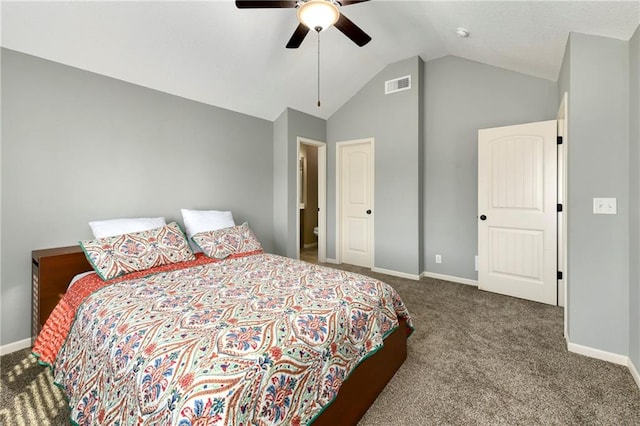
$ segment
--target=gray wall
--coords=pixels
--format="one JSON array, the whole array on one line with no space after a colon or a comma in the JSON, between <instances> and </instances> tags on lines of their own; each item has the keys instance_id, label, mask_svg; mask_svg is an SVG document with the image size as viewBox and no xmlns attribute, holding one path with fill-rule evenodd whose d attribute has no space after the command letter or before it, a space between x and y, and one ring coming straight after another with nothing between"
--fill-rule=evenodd
<instances>
[{"instance_id":1,"label":"gray wall","mask_svg":"<svg viewBox=\"0 0 640 426\"><path fill-rule=\"evenodd\" d=\"M180 220L180 208L231 209L237 222L248 220L267 251L273 248L273 165L273 123L162 93L8 50L2 48L2 118L1 177L2 221L1 288L2 324L0 345L30 338L31 299L30 260L31 250L35 249L76 244L78 239L91 237L87 221L106 218L163 215L170 220Z\"/></svg>"},{"instance_id":2,"label":"gray wall","mask_svg":"<svg viewBox=\"0 0 640 426\"><path fill-rule=\"evenodd\" d=\"M287 107L274 123L273 158L274 174L273 178L274 188L273 212L274 210L275 253L296 258L298 245L295 215L298 208L297 199L297 179L298 161L296 157L297 149L297 138L300 137L322 142L326 141L326 121L302 112Z\"/></svg>"},{"instance_id":3,"label":"gray wall","mask_svg":"<svg viewBox=\"0 0 640 426\"><path fill-rule=\"evenodd\" d=\"M629 210L630 206L629 187L629 44L624 41L573 33L569 40L569 56L563 67L569 66L569 76L558 89L569 92L568 195L567 211L568 217L568 330L570 342L613 353L627 355L629 348ZM592 215L592 201L593 197L617 197L617 215Z\"/></svg>"},{"instance_id":4,"label":"gray wall","mask_svg":"<svg viewBox=\"0 0 640 426\"><path fill-rule=\"evenodd\" d=\"M571 65L570 60L571 44L569 38L567 38L563 59L560 70L558 79L558 83L557 101L559 107L562 100L565 92L568 92L570 85L570 73Z\"/></svg>"},{"instance_id":5,"label":"gray wall","mask_svg":"<svg viewBox=\"0 0 640 426\"><path fill-rule=\"evenodd\" d=\"M421 215L419 174L420 170L420 112L422 108L420 101L422 60L417 56L388 66L379 73L327 121L328 148L327 191L328 208L327 227L327 258L336 258L335 237L336 142L373 137L375 149L375 187L374 204L375 230L374 267L416 275L420 273L421 234L419 234ZM384 81L407 75L411 75L412 89L388 95L384 95Z\"/></svg>"},{"instance_id":6,"label":"gray wall","mask_svg":"<svg viewBox=\"0 0 640 426\"><path fill-rule=\"evenodd\" d=\"M630 269L630 313L629 322L630 326L629 347L629 356L636 369L640 371L640 98L640 28L639 26L629 43L630 61L630 115L630 138L629 167L630 227L629 231L630 239L629 261Z\"/></svg>"},{"instance_id":7,"label":"gray wall","mask_svg":"<svg viewBox=\"0 0 640 426\"><path fill-rule=\"evenodd\" d=\"M288 165L288 108L276 119L273 125L273 219L274 241L274 253L282 255L286 255L287 251L288 227L289 215L287 200L288 200L288 174L290 173Z\"/></svg>"},{"instance_id":8,"label":"gray wall","mask_svg":"<svg viewBox=\"0 0 640 426\"><path fill-rule=\"evenodd\" d=\"M424 177L425 199L425 231L424 238L426 271L475 280L478 273L474 270L477 247L477 134L478 129L555 119L557 112L557 86L554 82L451 56L426 62L425 82L423 89L426 102L425 123ZM442 254L442 264L435 264L435 254Z\"/></svg>"},{"instance_id":9,"label":"gray wall","mask_svg":"<svg viewBox=\"0 0 640 426\"><path fill-rule=\"evenodd\" d=\"M472 265L477 243L477 129L554 118L562 93L569 91L569 266L569 335L572 342L614 353L629 354L637 369L640 364L640 160L638 89L639 31L629 43L579 34L570 36L557 86L556 83L450 56L425 63L416 57L388 66L327 121L288 108L274 123L202 104L3 49L2 60L1 235L1 345L27 338L30 332L30 250L76 243L77 239L90 237L89 219L160 214L179 221L180 207L232 209L237 222L248 220L268 251L296 256L296 140L298 136L328 142L328 258L335 258L335 142L374 136L376 149L376 267L414 274L426 271L473 279L477 277ZM618 197L618 216L592 216L591 199L597 196ZM383 81L411 73L414 89L385 97ZM442 265L432 262L435 253L444 255Z\"/></svg>"},{"instance_id":10,"label":"gray wall","mask_svg":"<svg viewBox=\"0 0 640 426\"><path fill-rule=\"evenodd\" d=\"M425 236L426 228L425 213L426 197L425 184L426 168L424 159L426 150L426 102L427 96L425 88L426 72L425 74L426 65L421 59L419 62L419 69L420 83L422 90L419 90L418 97L419 110L418 111L418 156L419 160L418 169L418 204L419 208L418 215L418 221L419 247L418 256L419 270L422 274L426 269L425 257L426 241Z\"/></svg>"}]
</instances>

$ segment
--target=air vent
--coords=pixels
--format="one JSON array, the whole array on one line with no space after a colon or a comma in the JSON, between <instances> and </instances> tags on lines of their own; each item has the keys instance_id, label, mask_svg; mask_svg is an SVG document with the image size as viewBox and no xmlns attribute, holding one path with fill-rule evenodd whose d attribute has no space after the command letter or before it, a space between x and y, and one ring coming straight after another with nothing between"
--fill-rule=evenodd
<instances>
[{"instance_id":1,"label":"air vent","mask_svg":"<svg viewBox=\"0 0 640 426\"><path fill-rule=\"evenodd\" d=\"M389 94L411 89L411 76L410 75L402 77L396 79L385 81L385 94Z\"/></svg>"}]
</instances>

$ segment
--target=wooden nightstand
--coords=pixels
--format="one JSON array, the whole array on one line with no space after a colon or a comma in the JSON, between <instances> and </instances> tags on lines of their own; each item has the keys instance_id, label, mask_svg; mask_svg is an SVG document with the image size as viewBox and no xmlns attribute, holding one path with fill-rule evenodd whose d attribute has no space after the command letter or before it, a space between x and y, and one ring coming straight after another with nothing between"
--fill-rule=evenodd
<instances>
[{"instance_id":1,"label":"wooden nightstand","mask_svg":"<svg viewBox=\"0 0 640 426\"><path fill-rule=\"evenodd\" d=\"M60 299L71 280L78 272L73 271L88 271L92 269L79 245L57 248L36 250L32 251L32 340L36 338L42 327Z\"/></svg>"}]
</instances>

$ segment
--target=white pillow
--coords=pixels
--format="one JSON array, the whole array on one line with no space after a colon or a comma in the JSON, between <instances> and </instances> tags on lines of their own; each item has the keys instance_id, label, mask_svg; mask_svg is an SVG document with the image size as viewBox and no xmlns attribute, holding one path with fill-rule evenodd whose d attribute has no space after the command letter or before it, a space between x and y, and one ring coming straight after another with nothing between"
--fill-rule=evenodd
<instances>
[{"instance_id":1,"label":"white pillow","mask_svg":"<svg viewBox=\"0 0 640 426\"><path fill-rule=\"evenodd\" d=\"M94 238L98 239L112 236L144 231L162 227L166 225L165 217L157 217L155 218L127 218L104 220L89 222Z\"/></svg>"},{"instance_id":2,"label":"white pillow","mask_svg":"<svg viewBox=\"0 0 640 426\"><path fill-rule=\"evenodd\" d=\"M195 210L181 209L184 224L189 242L194 252L201 252L202 250L195 244L191 238L194 235L198 233L216 230L235 226L235 224L231 211L203 210Z\"/></svg>"}]
</instances>

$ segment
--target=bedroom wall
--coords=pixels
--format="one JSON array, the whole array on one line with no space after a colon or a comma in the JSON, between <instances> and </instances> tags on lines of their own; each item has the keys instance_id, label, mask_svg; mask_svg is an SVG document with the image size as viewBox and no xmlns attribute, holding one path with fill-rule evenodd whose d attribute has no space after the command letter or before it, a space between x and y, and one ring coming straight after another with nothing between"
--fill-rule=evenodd
<instances>
[{"instance_id":1,"label":"bedroom wall","mask_svg":"<svg viewBox=\"0 0 640 426\"><path fill-rule=\"evenodd\" d=\"M273 123L268 121L188 100L2 48L2 101L1 192L2 208L1 345L30 338L31 320L31 251L35 249L76 244L77 240L91 237L87 221L105 218L162 215L171 220L180 220L180 208L209 209L231 209L238 224L247 219L267 250L273 249Z\"/></svg>"},{"instance_id":2,"label":"bedroom wall","mask_svg":"<svg viewBox=\"0 0 640 426\"><path fill-rule=\"evenodd\" d=\"M282 255L286 255L287 238L289 214L287 208L288 173L289 174L287 163L288 161L288 111L286 108L274 122L273 127L273 209L274 253Z\"/></svg>"},{"instance_id":3,"label":"bedroom wall","mask_svg":"<svg viewBox=\"0 0 640 426\"><path fill-rule=\"evenodd\" d=\"M629 252L630 278L630 289L629 306L630 312L629 357L635 367L636 371L640 371L640 25L635 32L629 43L630 62L630 115L629 173L630 219L630 248Z\"/></svg>"},{"instance_id":4,"label":"bedroom wall","mask_svg":"<svg viewBox=\"0 0 640 426\"><path fill-rule=\"evenodd\" d=\"M570 56L571 46L570 39L568 36L566 43L565 48L558 79L557 103L559 108L565 92L568 92L570 85L570 71L571 65Z\"/></svg>"},{"instance_id":5,"label":"bedroom wall","mask_svg":"<svg viewBox=\"0 0 640 426\"><path fill-rule=\"evenodd\" d=\"M629 42L573 33L569 37L568 61L563 64L570 77L560 83L559 92L569 91L568 196L567 210L568 218L568 339L570 343L625 356L629 353L629 255L630 251L629 226L630 199L629 194ZM617 197L617 215L593 215L593 197Z\"/></svg>"},{"instance_id":6,"label":"bedroom wall","mask_svg":"<svg viewBox=\"0 0 640 426\"><path fill-rule=\"evenodd\" d=\"M273 180L274 186L273 190L274 232L275 240L274 253L290 257L296 258L298 245L295 215L298 208L297 199L297 138L300 137L322 142L326 141L326 120L292 109L288 107L274 122L273 159L274 175Z\"/></svg>"},{"instance_id":7,"label":"bedroom wall","mask_svg":"<svg viewBox=\"0 0 640 426\"><path fill-rule=\"evenodd\" d=\"M478 129L555 119L557 112L556 92L558 87L555 82L518 73L453 56L427 61L423 89L426 105L423 120L425 124L424 177L425 268L427 272L468 279L476 281L475 260L477 249L477 135ZM442 264L435 264L435 254L442 254Z\"/></svg>"},{"instance_id":8,"label":"bedroom wall","mask_svg":"<svg viewBox=\"0 0 640 426\"><path fill-rule=\"evenodd\" d=\"M327 156L328 160L327 175L327 258L336 259L336 240L335 236L336 222L336 142L347 141L373 137L375 149L375 185L374 204L375 230L374 267L418 276L420 272L420 246L422 237L419 233L422 212L419 178L420 174L420 113L423 107L420 102L422 60L417 56L387 66L371 80L327 121ZM388 95L384 95L384 81L411 74L412 89Z\"/></svg>"}]
</instances>

